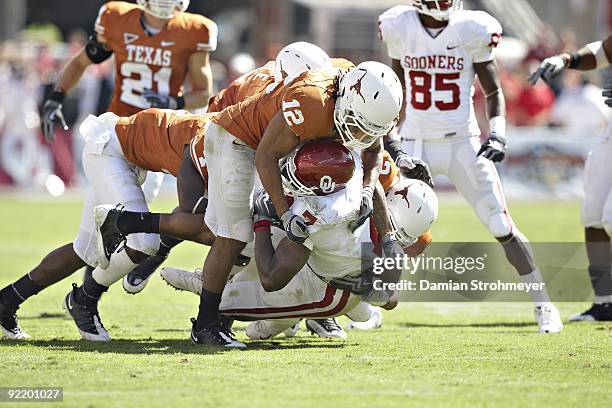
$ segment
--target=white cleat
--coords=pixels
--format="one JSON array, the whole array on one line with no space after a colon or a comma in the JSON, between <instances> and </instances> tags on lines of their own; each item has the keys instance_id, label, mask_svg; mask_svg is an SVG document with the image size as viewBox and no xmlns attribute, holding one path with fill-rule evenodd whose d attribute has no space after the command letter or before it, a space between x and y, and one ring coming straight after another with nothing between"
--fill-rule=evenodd
<instances>
[{"instance_id":1,"label":"white cleat","mask_svg":"<svg viewBox=\"0 0 612 408\"><path fill-rule=\"evenodd\" d=\"M347 339L347 334L340 326L337 322L335 318L328 318L324 319L306 319L306 325L307 329L313 334L315 334L322 338L333 338L345 340Z\"/></svg>"},{"instance_id":2,"label":"white cleat","mask_svg":"<svg viewBox=\"0 0 612 408\"><path fill-rule=\"evenodd\" d=\"M563 324L559 313L556 307L551 303L547 302L542 304L535 307L534 312L536 321L538 324L540 333L557 333L561 332L563 328Z\"/></svg>"},{"instance_id":3,"label":"white cleat","mask_svg":"<svg viewBox=\"0 0 612 408\"><path fill-rule=\"evenodd\" d=\"M111 254L115 251L122 240L124 239L118 230L116 224L123 207L121 206L103 205L94 206L94 219L96 238L96 247L98 263L102 269L108 269Z\"/></svg>"},{"instance_id":4,"label":"white cleat","mask_svg":"<svg viewBox=\"0 0 612 408\"><path fill-rule=\"evenodd\" d=\"M347 324L346 329L349 330L353 329L360 330L371 330L381 328L383 320L381 309L377 307L372 308L372 313L371 317L367 320L363 322L353 321Z\"/></svg>"},{"instance_id":5,"label":"white cleat","mask_svg":"<svg viewBox=\"0 0 612 408\"><path fill-rule=\"evenodd\" d=\"M201 294L203 278L202 269L197 269L193 272L175 268L165 267L161 269L160 274L163 280L169 285L177 290L190 292L199 295Z\"/></svg>"},{"instance_id":6,"label":"white cleat","mask_svg":"<svg viewBox=\"0 0 612 408\"><path fill-rule=\"evenodd\" d=\"M254 340L265 340L274 337L283 332L291 329L297 325L299 325L299 322L291 326L290 325L295 322L294 320L289 322L285 319L281 320L261 320L252 322L246 327L245 332L249 339Z\"/></svg>"}]
</instances>

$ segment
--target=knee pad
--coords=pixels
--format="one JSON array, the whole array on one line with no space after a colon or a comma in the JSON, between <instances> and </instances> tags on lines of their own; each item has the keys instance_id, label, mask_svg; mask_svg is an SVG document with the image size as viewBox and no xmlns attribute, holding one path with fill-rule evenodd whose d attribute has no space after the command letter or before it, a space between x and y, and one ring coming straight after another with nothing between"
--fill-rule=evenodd
<instances>
[{"instance_id":1,"label":"knee pad","mask_svg":"<svg viewBox=\"0 0 612 408\"><path fill-rule=\"evenodd\" d=\"M514 224L510 216L507 212L491 214L486 222L487 227L494 237L505 237L509 235L513 234Z\"/></svg>"},{"instance_id":2,"label":"knee pad","mask_svg":"<svg viewBox=\"0 0 612 408\"><path fill-rule=\"evenodd\" d=\"M100 268L99 266L95 268L92 274L93 277L96 282L104 286L109 287L114 283L122 278L135 268L138 264L134 263L129 257L125 250L122 248L112 254L108 268L104 269Z\"/></svg>"}]
</instances>

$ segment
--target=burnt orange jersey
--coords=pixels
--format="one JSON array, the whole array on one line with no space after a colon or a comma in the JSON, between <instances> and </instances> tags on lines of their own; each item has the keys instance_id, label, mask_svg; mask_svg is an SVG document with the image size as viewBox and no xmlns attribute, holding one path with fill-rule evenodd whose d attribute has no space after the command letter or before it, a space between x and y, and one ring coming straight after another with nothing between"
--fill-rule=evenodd
<instances>
[{"instance_id":1,"label":"burnt orange jersey","mask_svg":"<svg viewBox=\"0 0 612 408\"><path fill-rule=\"evenodd\" d=\"M399 169L390 155L387 151L383 151L383 160L382 167L379 174L379 180L383 187L385 192L388 192L394 184L398 181L400 177L400 173Z\"/></svg>"},{"instance_id":2,"label":"burnt orange jersey","mask_svg":"<svg viewBox=\"0 0 612 408\"><path fill-rule=\"evenodd\" d=\"M334 68L338 68L344 71L347 71L352 69L356 67L355 66L354 63L346 59L342 58L332 58L331 61L332 65Z\"/></svg>"},{"instance_id":3,"label":"burnt orange jersey","mask_svg":"<svg viewBox=\"0 0 612 408\"><path fill-rule=\"evenodd\" d=\"M190 114L185 111L179 111L156 109L147 109L128 117L121 117L114 127L124 154L128 161L145 170L169 173L177 177L180 165L183 159L183 153L185 146L190 144L193 139L204 134L211 115L198 115Z\"/></svg>"},{"instance_id":4,"label":"burnt orange jersey","mask_svg":"<svg viewBox=\"0 0 612 408\"><path fill-rule=\"evenodd\" d=\"M239 102L243 101L252 96L264 91L270 84L274 83L274 71L275 61L269 61L268 63L246 74L235 80L229 85L210 99L208 107L208 112L220 112L224 109Z\"/></svg>"},{"instance_id":5,"label":"burnt orange jersey","mask_svg":"<svg viewBox=\"0 0 612 408\"><path fill-rule=\"evenodd\" d=\"M321 71L311 70L294 77L289 77L284 81L268 87L265 91L261 92L225 109L213 117L213 121L252 148L256 149L267 127L277 112L282 111L286 122L302 142L309 139L329 137L333 133L334 127L333 115L335 104L335 96L336 92L335 75Z\"/></svg>"},{"instance_id":6,"label":"burnt orange jersey","mask_svg":"<svg viewBox=\"0 0 612 408\"><path fill-rule=\"evenodd\" d=\"M114 93L109 110L120 116L129 116L151 105L140 94L146 89L152 89L161 93L177 96L182 94L182 87L188 72L188 61L192 54L201 51L215 51L217 41L217 28L214 22L200 15L183 12L177 13L158 34L150 36L145 31L141 22L143 12L141 8L134 4L118 1L112 1L102 6L95 24L95 30L114 53L116 69Z\"/></svg>"}]
</instances>

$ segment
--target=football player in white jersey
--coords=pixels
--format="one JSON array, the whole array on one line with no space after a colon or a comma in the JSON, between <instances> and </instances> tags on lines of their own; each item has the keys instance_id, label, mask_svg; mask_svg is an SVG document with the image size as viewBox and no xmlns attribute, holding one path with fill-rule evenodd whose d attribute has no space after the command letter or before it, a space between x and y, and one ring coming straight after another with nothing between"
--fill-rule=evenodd
<instances>
[{"instance_id":1,"label":"football player in white jersey","mask_svg":"<svg viewBox=\"0 0 612 408\"><path fill-rule=\"evenodd\" d=\"M392 142L386 146L401 168L406 154L422 158L430 167L433 174L446 174L474 209L482 222L503 246L508 260L517 270L524 282L542 283L541 274L535 264L528 241L516 227L508 211L496 168L493 163L503 160L506 152L505 119L505 102L493 53L501 38L502 28L497 20L483 11L463 11L462 0L413 0L411 6L396 6L379 17L379 33L386 45L394 70L403 81L406 93L399 130L404 145ZM535 307L535 315L540 332L560 332L563 327L558 311L551 302L546 290L531 292ZM481 147L478 137L480 133L475 117L472 99L474 77L477 75L486 97L487 111L492 132Z\"/></svg>"},{"instance_id":2,"label":"football player in white jersey","mask_svg":"<svg viewBox=\"0 0 612 408\"><path fill-rule=\"evenodd\" d=\"M415 239L429 228L437 216L437 199L433 190L421 181L404 179L394 185L387 197L390 220L372 220L353 231L348 226L359 211L362 172L358 154L352 153L335 140L325 140L305 143L284 159L281 166L284 188L293 195L292 210L305 217L309 224L310 236L303 244L298 244L286 238L284 232L272 225L277 217L268 195L261 190L254 201L255 213L255 262L242 271L225 287L220 307L220 314L241 320L257 320L245 329L250 339L264 339L274 336L296 324L303 317L328 317L351 313L361 300L390 309L396 307L397 299L390 293L368 289L363 273L363 251L368 249L367 244L378 241L378 235L372 224L386 233L382 236L383 253L387 256L403 253L403 247L409 247ZM201 274L164 267L161 274L172 286L198 293L201 289ZM400 279L391 273L382 275L383 279ZM398 230L397 234L388 233L392 225ZM360 317L366 321L370 315Z\"/></svg>"},{"instance_id":3,"label":"football player in white jersey","mask_svg":"<svg viewBox=\"0 0 612 408\"><path fill-rule=\"evenodd\" d=\"M584 180L585 197L581 213L581 220L585 230L586 249L589 260L588 271L595 295L595 301L591 308L582 313L572 316L569 321L612 321L612 273L611 269L612 259L611 241L612 231L612 173L611 169L612 157L612 122L603 133L599 142L589 154L585 167ZM585 71L609 67L612 56L612 36L608 36L605 40L591 43L574 53L565 53L545 59L537 71L533 73L530 79L533 84L540 78L548 82L566 69L573 69ZM612 107L612 84L607 83L603 93L606 98L606 104Z\"/></svg>"}]
</instances>

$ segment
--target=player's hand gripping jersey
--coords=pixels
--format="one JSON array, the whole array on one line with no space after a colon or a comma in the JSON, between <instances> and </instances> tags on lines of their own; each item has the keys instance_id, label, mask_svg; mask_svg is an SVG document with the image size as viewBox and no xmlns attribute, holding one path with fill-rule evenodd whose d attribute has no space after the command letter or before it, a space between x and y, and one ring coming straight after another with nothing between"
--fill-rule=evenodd
<instances>
[{"instance_id":1,"label":"player's hand gripping jersey","mask_svg":"<svg viewBox=\"0 0 612 408\"><path fill-rule=\"evenodd\" d=\"M185 111L178 111L154 109L147 109L129 117L121 117L114 128L126 159L133 164L145 170L169 173L177 177L182 158L184 147L190 145L191 158L205 181L207 181L206 161L203 156L204 133L212 115L197 115L189 114Z\"/></svg>"},{"instance_id":2,"label":"player's hand gripping jersey","mask_svg":"<svg viewBox=\"0 0 612 408\"><path fill-rule=\"evenodd\" d=\"M407 6L397 6L387 11L380 17L379 24L381 38L386 43L389 56L393 59L400 61L405 72L406 94L406 119L400 133L404 138L421 139L480 135L472 103L474 72L473 64L487 62L494 59L494 50L501 38L502 28L497 20L484 11L457 11L452 14L448 25L434 39L421 22L417 10Z\"/></svg>"},{"instance_id":3,"label":"player's hand gripping jersey","mask_svg":"<svg viewBox=\"0 0 612 408\"><path fill-rule=\"evenodd\" d=\"M217 44L217 28L214 22L200 15L183 12L177 13L160 33L151 36L146 33L141 21L143 10L135 4L123 2L109 2L101 7L95 26L95 30L99 38L115 54L115 90L109 110L119 116L129 116L151 106L141 95L147 88L168 95L182 95L182 87L187 75L189 58L194 53L202 51L208 52L215 51Z\"/></svg>"},{"instance_id":4,"label":"player's hand gripping jersey","mask_svg":"<svg viewBox=\"0 0 612 408\"><path fill-rule=\"evenodd\" d=\"M277 112L282 111L287 123L299 138L301 142L311 139L329 137L334 129L334 123L333 116L336 98L336 92L335 75L321 71L312 70L301 74L296 77L290 77L282 82L272 83L263 91L225 109L213 118L214 122L253 149L256 150L259 143L267 127Z\"/></svg>"}]
</instances>

